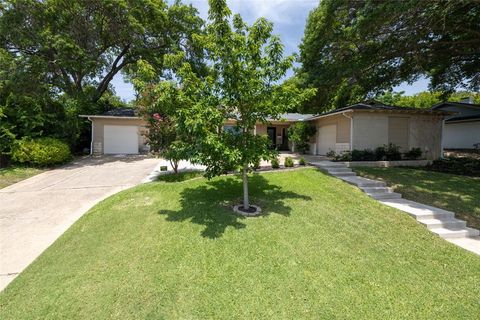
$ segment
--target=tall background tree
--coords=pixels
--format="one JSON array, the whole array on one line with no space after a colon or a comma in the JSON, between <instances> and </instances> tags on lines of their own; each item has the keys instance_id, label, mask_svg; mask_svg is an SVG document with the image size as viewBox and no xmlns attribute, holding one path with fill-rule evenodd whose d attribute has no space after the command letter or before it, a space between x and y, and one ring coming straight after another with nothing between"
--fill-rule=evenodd
<instances>
[{"instance_id":1,"label":"tall background tree","mask_svg":"<svg viewBox=\"0 0 480 320\"><path fill-rule=\"evenodd\" d=\"M430 78L430 89L440 91L445 95L459 89L478 91L480 87L480 6L478 1L464 0L415 0L393 1L357 0L323 0L316 9L310 12L300 50L300 61L302 65L297 75L303 84L318 88L317 96L310 102L310 109L316 111L344 105L387 90L405 81L412 82L423 76Z\"/></svg>"},{"instance_id":2,"label":"tall background tree","mask_svg":"<svg viewBox=\"0 0 480 320\"><path fill-rule=\"evenodd\" d=\"M99 1L81 0L0 0L0 103L16 137L20 138L31 133L18 129L27 121L32 135L50 135L49 128L59 128L52 134L69 133L69 137L59 137L69 141L71 146L78 145L79 133L88 138L88 125L77 118L80 113L100 113L109 108L126 105L116 97L111 84L112 79L121 72L127 77L136 73L138 60L147 61L156 71L158 78L169 77L164 71L164 56L178 51L183 52L193 68L201 68L202 51L194 46L191 36L199 32L203 22L193 7L176 2L169 6L164 0L105 0Z\"/></svg>"},{"instance_id":3,"label":"tall background tree","mask_svg":"<svg viewBox=\"0 0 480 320\"><path fill-rule=\"evenodd\" d=\"M293 56L283 57L283 46L278 37L272 34L273 27L271 23L261 17L249 27L238 14L232 16L225 0L210 0L209 20L206 27L206 34L194 37L205 51L208 69L206 76L199 76L193 72L191 65L185 61L183 55L171 56L171 62L176 71L176 75L180 82L182 104L190 107L181 109L177 118L179 130L188 134L191 139L190 149L186 157L192 161L206 166L206 176L210 178L234 170L241 170L243 182L243 210L248 211L250 207L248 187L248 169L262 160L271 158L274 152L269 149L269 142L265 136L255 135L254 129L257 122L266 123L268 118L276 118L287 109L293 107L309 94L311 89L298 95L297 90L288 90L288 86L283 86L279 83L293 63ZM226 130L223 126L227 120L233 120L233 128Z\"/></svg>"}]
</instances>

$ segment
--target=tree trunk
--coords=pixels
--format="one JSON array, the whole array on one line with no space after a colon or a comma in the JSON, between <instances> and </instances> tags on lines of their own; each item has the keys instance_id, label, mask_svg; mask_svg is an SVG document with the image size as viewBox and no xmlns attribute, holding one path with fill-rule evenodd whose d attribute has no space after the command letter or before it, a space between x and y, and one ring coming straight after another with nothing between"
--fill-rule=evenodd
<instances>
[{"instance_id":1,"label":"tree trunk","mask_svg":"<svg viewBox=\"0 0 480 320\"><path fill-rule=\"evenodd\" d=\"M244 165L243 170L243 206L244 210L248 210L250 206L249 205L248 185L248 174L247 176L248 169L248 165Z\"/></svg>"},{"instance_id":2,"label":"tree trunk","mask_svg":"<svg viewBox=\"0 0 480 320\"><path fill-rule=\"evenodd\" d=\"M178 167L179 161L173 160L169 160L171 165L173 169L175 174L179 173L178 172Z\"/></svg>"}]
</instances>

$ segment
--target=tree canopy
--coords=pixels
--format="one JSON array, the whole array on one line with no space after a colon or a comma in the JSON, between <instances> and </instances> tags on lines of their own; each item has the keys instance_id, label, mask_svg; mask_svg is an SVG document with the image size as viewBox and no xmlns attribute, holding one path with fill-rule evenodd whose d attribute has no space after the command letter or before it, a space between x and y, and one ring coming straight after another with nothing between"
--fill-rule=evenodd
<instances>
[{"instance_id":1,"label":"tree canopy","mask_svg":"<svg viewBox=\"0 0 480 320\"><path fill-rule=\"evenodd\" d=\"M459 88L476 91L480 88L480 7L477 1L463 0L447 0L443 1L431 0L380 1L368 0L323 0L316 9L310 12L300 50L300 61L302 65L297 75L305 85L318 88L317 96L312 102L313 109L338 107L390 89L404 81L413 82L420 76L428 76L431 89L449 93Z\"/></svg>"},{"instance_id":2,"label":"tree canopy","mask_svg":"<svg viewBox=\"0 0 480 320\"><path fill-rule=\"evenodd\" d=\"M170 57L170 62L174 67L179 84L178 92L183 104L189 107L180 109L177 118L179 130L187 134L192 139L186 157L192 161L206 166L206 177L212 177L237 169L241 170L243 176L244 194L243 207L247 210L249 206L247 173L250 166L254 166L262 160L271 158L275 151L269 149L269 142L265 136L256 135L254 131L256 123L265 123L272 118L278 118L281 113L303 101L301 97L307 97L312 90L298 94L297 90L289 90L287 86L279 85L279 81L283 78L293 62L293 56L283 57L283 46L278 36L272 35L273 25L261 17L250 26L246 24L238 14L232 15L224 0L210 0L209 20L204 34L195 35L195 39L200 47L204 48L208 66L206 76L200 76L192 71L192 67L184 58L183 54ZM229 128L223 128L227 120L232 124Z\"/></svg>"},{"instance_id":3,"label":"tree canopy","mask_svg":"<svg viewBox=\"0 0 480 320\"><path fill-rule=\"evenodd\" d=\"M24 67L18 70L37 77L41 83L49 85L52 90L75 97L86 96L88 100L97 101L108 88L113 77L121 71L134 71L136 62L141 59L146 60L160 71L163 67L163 58L165 54L183 50L193 63L199 62L198 50L192 46L191 35L197 33L203 22L197 15L196 9L176 2L170 7L164 1L152 0L105 0L99 1L77 0L5 0L0 3L0 44L11 56L20 61Z\"/></svg>"}]
</instances>

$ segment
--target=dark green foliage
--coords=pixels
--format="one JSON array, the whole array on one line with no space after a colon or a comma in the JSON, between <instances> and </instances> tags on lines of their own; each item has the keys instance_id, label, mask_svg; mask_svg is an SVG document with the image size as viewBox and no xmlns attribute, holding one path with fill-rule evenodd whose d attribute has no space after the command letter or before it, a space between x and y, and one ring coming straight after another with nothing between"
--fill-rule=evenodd
<instances>
[{"instance_id":1,"label":"dark green foliage","mask_svg":"<svg viewBox=\"0 0 480 320\"><path fill-rule=\"evenodd\" d=\"M136 63L141 60L147 61L158 70L160 76L163 70L164 55L181 49L187 52L193 66L197 66L202 52L192 44L192 38L195 33L199 33L202 22L194 8L177 2L170 6L163 1L110 0L94 1L72 0L67 2L63 1L23 1L7 0L0 16L0 43L12 53L25 65L28 72L35 72L35 76L41 79L43 84L50 86L59 92L63 92L75 99L82 98L96 102L107 91L114 76L123 70L130 74L136 72Z\"/></svg>"},{"instance_id":2,"label":"dark green foliage","mask_svg":"<svg viewBox=\"0 0 480 320\"><path fill-rule=\"evenodd\" d=\"M345 106L389 89L404 81L416 81L421 75L430 78L430 88L443 92L450 92L462 87L471 91L478 91L480 84L480 35L480 7L477 1L455 0L392 1L348 0L322 0L317 8L310 13L300 49L300 61L302 66L297 75L305 86L318 88L317 95L310 105L312 111Z\"/></svg>"},{"instance_id":3,"label":"dark green foliage","mask_svg":"<svg viewBox=\"0 0 480 320\"><path fill-rule=\"evenodd\" d=\"M69 147L66 143L60 140L52 138L40 138L36 139L24 138L15 143L12 149L12 160L17 163L32 165L41 167L61 164L70 160L72 158Z\"/></svg>"},{"instance_id":4,"label":"dark green foliage","mask_svg":"<svg viewBox=\"0 0 480 320\"><path fill-rule=\"evenodd\" d=\"M405 153L404 154L404 158L410 160L415 160L419 159L422 155L422 151L421 148L412 148L412 149Z\"/></svg>"},{"instance_id":5,"label":"dark green foliage","mask_svg":"<svg viewBox=\"0 0 480 320\"><path fill-rule=\"evenodd\" d=\"M450 157L438 160L434 160L431 164L426 167L427 170L436 171L446 173L462 175L469 176L480 177L480 160L472 158L465 158Z\"/></svg>"},{"instance_id":6,"label":"dark green foliage","mask_svg":"<svg viewBox=\"0 0 480 320\"><path fill-rule=\"evenodd\" d=\"M299 165L304 166L306 165L306 161L304 157L301 157L299 160Z\"/></svg>"},{"instance_id":7,"label":"dark green foliage","mask_svg":"<svg viewBox=\"0 0 480 320\"><path fill-rule=\"evenodd\" d=\"M385 146L385 160L390 161L392 161L401 160L402 156L400 151L400 147L391 143Z\"/></svg>"},{"instance_id":8,"label":"dark green foliage","mask_svg":"<svg viewBox=\"0 0 480 320\"><path fill-rule=\"evenodd\" d=\"M316 134L316 127L310 123L304 122L298 122L289 127L288 132L289 139L295 144L295 150L301 153L304 154L309 150L309 141L312 136Z\"/></svg>"},{"instance_id":9,"label":"dark green foliage","mask_svg":"<svg viewBox=\"0 0 480 320\"><path fill-rule=\"evenodd\" d=\"M326 157L333 158L337 155L336 154L334 150L331 150L326 153Z\"/></svg>"},{"instance_id":10,"label":"dark green foliage","mask_svg":"<svg viewBox=\"0 0 480 320\"><path fill-rule=\"evenodd\" d=\"M359 150L355 149L351 151L345 151L338 155L333 152L329 156L334 158L335 161L384 161L382 160L391 161L402 160L402 155L400 151L400 147L390 143L390 144L378 147L374 150L369 149ZM408 155L413 156L417 156L419 151L421 156L421 150L418 148L413 148Z\"/></svg>"},{"instance_id":11,"label":"dark green foliage","mask_svg":"<svg viewBox=\"0 0 480 320\"><path fill-rule=\"evenodd\" d=\"M351 155L351 160L354 161L375 161L377 160L375 154L375 152L370 149L367 149L363 150L352 150Z\"/></svg>"},{"instance_id":12,"label":"dark green foliage","mask_svg":"<svg viewBox=\"0 0 480 320\"><path fill-rule=\"evenodd\" d=\"M157 179L157 181L160 181L168 183L172 183L185 181L201 177L203 176L203 172L199 171L184 171L176 174L166 174L160 175Z\"/></svg>"},{"instance_id":13,"label":"dark green foliage","mask_svg":"<svg viewBox=\"0 0 480 320\"><path fill-rule=\"evenodd\" d=\"M386 158L386 150L385 146L382 146L375 148L375 152L374 150L375 155L375 159L378 161L385 160Z\"/></svg>"},{"instance_id":14,"label":"dark green foliage","mask_svg":"<svg viewBox=\"0 0 480 320\"><path fill-rule=\"evenodd\" d=\"M276 157L272 159L271 162L271 167L274 169L278 169L280 167L280 163L278 157L277 159Z\"/></svg>"},{"instance_id":15,"label":"dark green foliage","mask_svg":"<svg viewBox=\"0 0 480 320\"><path fill-rule=\"evenodd\" d=\"M284 166L287 167L293 167L294 165L293 159L290 157L286 157L284 160Z\"/></svg>"}]
</instances>

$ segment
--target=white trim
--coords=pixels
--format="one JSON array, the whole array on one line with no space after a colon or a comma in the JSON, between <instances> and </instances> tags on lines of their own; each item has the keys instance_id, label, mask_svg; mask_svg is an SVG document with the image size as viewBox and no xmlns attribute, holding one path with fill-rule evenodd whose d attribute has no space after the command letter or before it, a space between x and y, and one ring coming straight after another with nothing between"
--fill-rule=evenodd
<instances>
[{"instance_id":1,"label":"white trim","mask_svg":"<svg viewBox=\"0 0 480 320\"><path fill-rule=\"evenodd\" d=\"M100 118L117 119L143 119L139 117L123 116L116 116L98 115L79 115L79 117L86 118Z\"/></svg>"},{"instance_id":2,"label":"white trim","mask_svg":"<svg viewBox=\"0 0 480 320\"><path fill-rule=\"evenodd\" d=\"M353 149L353 117L348 116L344 113L342 113L343 116L350 119L350 151L354 150Z\"/></svg>"}]
</instances>

